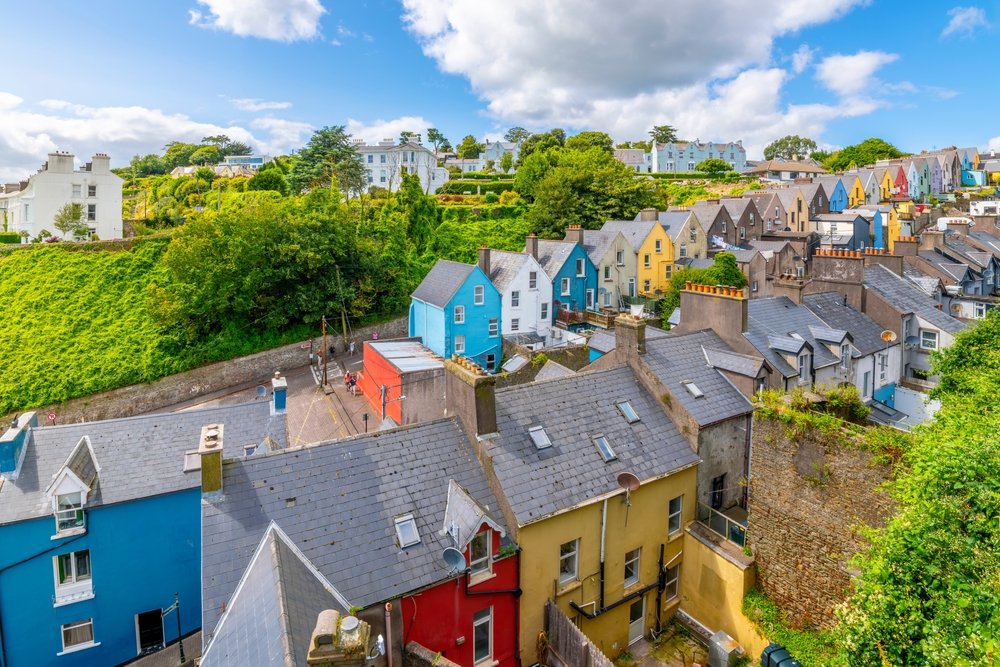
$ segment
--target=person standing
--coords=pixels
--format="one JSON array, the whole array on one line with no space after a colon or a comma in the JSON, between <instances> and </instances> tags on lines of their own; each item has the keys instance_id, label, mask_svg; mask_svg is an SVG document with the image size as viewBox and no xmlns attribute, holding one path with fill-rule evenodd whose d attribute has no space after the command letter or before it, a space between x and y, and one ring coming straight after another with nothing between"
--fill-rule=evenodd
<instances>
[{"instance_id":1,"label":"person standing","mask_svg":"<svg viewBox=\"0 0 1000 667\"><path fill-rule=\"evenodd\" d=\"M349 348L350 356L353 356L355 353L355 345L354 341L350 341Z\"/></svg>"},{"instance_id":2,"label":"person standing","mask_svg":"<svg viewBox=\"0 0 1000 667\"><path fill-rule=\"evenodd\" d=\"M349 381L349 388L352 396L356 396L356 392L357 382L356 376L352 375Z\"/></svg>"},{"instance_id":3,"label":"person standing","mask_svg":"<svg viewBox=\"0 0 1000 667\"><path fill-rule=\"evenodd\" d=\"M372 336L373 340L378 340L378 336L377 331L375 332L373 332Z\"/></svg>"}]
</instances>

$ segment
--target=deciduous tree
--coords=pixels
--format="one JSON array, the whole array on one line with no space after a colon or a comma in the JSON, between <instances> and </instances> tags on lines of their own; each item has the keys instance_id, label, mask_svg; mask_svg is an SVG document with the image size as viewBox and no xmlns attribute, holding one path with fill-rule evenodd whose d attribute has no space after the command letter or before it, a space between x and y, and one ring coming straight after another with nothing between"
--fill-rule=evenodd
<instances>
[{"instance_id":1,"label":"deciduous tree","mask_svg":"<svg viewBox=\"0 0 1000 667\"><path fill-rule=\"evenodd\" d=\"M500 162L500 168L505 174L509 172L513 165L513 154L509 152L505 152L501 157Z\"/></svg>"},{"instance_id":2,"label":"deciduous tree","mask_svg":"<svg viewBox=\"0 0 1000 667\"><path fill-rule=\"evenodd\" d=\"M903 157L905 154L886 141L876 138L870 138L858 144L849 146L835 152L823 165L832 171L837 171L849 168L853 165L859 167L875 163L877 160Z\"/></svg>"},{"instance_id":3,"label":"deciduous tree","mask_svg":"<svg viewBox=\"0 0 1000 667\"><path fill-rule=\"evenodd\" d=\"M70 202L61 207L55 215L53 219L53 226L62 233L64 239L68 239L71 235L75 238L85 238L89 232L89 227L86 222L85 217L85 210L82 204L78 203Z\"/></svg>"},{"instance_id":4,"label":"deciduous tree","mask_svg":"<svg viewBox=\"0 0 1000 667\"><path fill-rule=\"evenodd\" d=\"M649 133L655 143L667 143L679 141L678 140L676 128L668 125L662 125L660 126L653 126L652 130Z\"/></svg>"},{"instance_id":5,"label":"deciduous tree","mask_svg":"<svg viewBox=\"0 0 1000 667\"><path fill-rule=\"evenodd\" d=\"M765 160L781 160L785 161L802 160L812 152L817 150L817 145L814 140L796 135L788 135L770 143L764 150L764 156Z\"/></svg>"},{"instance_id":6,"label":"deciduous tree","mask_svg":"<svg viewBox=\"0 0 1000 667\"><path fill-rule=\"evenodd\" d=\"M336 170L341 168L341 163L351 160L360 162L360 158L354 146L350 142L350 135L344 132L344 126L323 127L315 132L306 146L299 151L287 179L291 193L299 193L312 188L329 188Z\"/></svg>"},{"instance_id":7,"label":"deciduous tree","mask_svg":"<svg viewBox=\"0 0 1000 667\"><path fill-rule=\"evenodd\" d=\"M529 137L532 134L520 126L516 126L511 128L504 134L504 141L517 143L523 141Z\"/></svg>"},{"instance_id":8,"label":"deciduous tree","mask_svg":"<svg viewBox=\"0 0 1000 667\"><path fill-rule=\"evenodd\" d=\"M695 166L696 171L712 174L720 174L731 170L730 165L723 160L716 158L710 158L700 162Z\"/></svg>"},{"instance_id":9,"label":"deciduous tree","mask_svg":"<svg viewBox=\"0 0 1000 667\"><path fill-rule=\"evenodd\" d=\"M584 131L570 137L565 141L565 148L573 150L588 150L591 148L597 148L611 154L613 151L614 145L611 137L605 133L594 131Z\"/></svg>"},{"instance_id":10,"label":"deciduous tree","mask_svg":"<svg viewBox=\"0 0 1000 667\"><path fill-rule=\"evenodd\" d=\"M478 158L480 153L484 150L484 145L477 142L475 136L471 135L467 135L463 139L458 148L458 157L465 159L474 159Z\"/></svg>"}]
</instances>

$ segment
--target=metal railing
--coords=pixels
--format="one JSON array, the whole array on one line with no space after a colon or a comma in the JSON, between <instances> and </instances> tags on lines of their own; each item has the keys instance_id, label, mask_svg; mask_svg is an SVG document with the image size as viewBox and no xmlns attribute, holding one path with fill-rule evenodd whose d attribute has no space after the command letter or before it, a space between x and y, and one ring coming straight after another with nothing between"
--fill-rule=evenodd
<instances>
[{"instance_id":1,"label":"metal railing","mask_svg":"<svg viewBox=\"0 0 1000 667\"><path fill-rule=\"evenodd\" d=\"M741 547L745 546L747 526L717 510L699 502L697 520L717 534Z\"/></svg>"}]
</instances>

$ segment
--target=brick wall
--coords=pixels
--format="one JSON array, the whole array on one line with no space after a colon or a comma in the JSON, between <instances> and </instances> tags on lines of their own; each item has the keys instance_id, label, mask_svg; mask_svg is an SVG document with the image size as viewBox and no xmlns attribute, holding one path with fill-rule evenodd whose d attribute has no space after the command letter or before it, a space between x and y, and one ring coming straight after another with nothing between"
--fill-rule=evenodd
<instances>
[{"instance_id":1,"label":"brick wall","mask_svg":"<svg viewBox=\"0 0 1000 667\"><path fill-rule=\"evenodd\" d=\"M456 662L451 661L435 652L428 649L416 642L410 642L405 645L404 654L404 667L459 667Z\"/></svg>"},{"instance_id":2,"label":"brick wall","mask_svg":"<svg viewBox=\"0 0 1000 667\"><path fill-rule=\"evenodd\" d=\"M754 425L751 463L748 544L754 552L758 566L758 585L798 625L829 626L834 620L833 610L851 587L846 563L864 544L852 526L862 524L879 528L894 510L893 500L886 493L875 490L890 477L889 466L872 465L870 454L815 437L793 438L789 432L789 425L765 419L756 419Z\"/></svg>"}]
</instances>

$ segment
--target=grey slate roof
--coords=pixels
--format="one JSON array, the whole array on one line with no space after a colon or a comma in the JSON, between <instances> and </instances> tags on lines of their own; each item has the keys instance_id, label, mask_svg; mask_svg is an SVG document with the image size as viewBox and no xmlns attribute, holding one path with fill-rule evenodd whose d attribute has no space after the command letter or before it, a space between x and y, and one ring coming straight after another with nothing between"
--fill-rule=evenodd
<instances>
[{"instance_id":1,"label":"grey slate roof","mask_svg":"<svg viewBox=\"0 0 1000 667\"><path fill-rule=\"evenodd\" d=\"M913 313L930 322L944 331L957 333L967 328L962 322L937 309L936 302L924 294L913 284L880 265L873 265L865 269L865 282L868 288L873 290L894 307L904 314Z\"/></svg>"},{"instance_id":2,"label":"grey slate roof","mask_svg":"<svg viewBox=\"0 0 1000 667\"><path fill-rule=\"evenodd\" d=\"M443 520L439 535L450 535L456 542L455 546L460 551L464 551L478 531L484 521L491 527L503 537L507 534L503 525L494 520L488 508L474 498L459 484L451 478L448 483L448 492Z\"/></svg>"},{"instance_id":3,"label":"grey slate roof","mask_svg":"<svg viewBox=\"0 0 1000 667\"><path fill-rule=\"evenodd\" d=\"M550 279L555 280L556 276L570 256L577 243L570 241L546 240L538 240L538 261L543 270Z\"/></svg>"},{"instance_id":4,"label":"grey slate roof","mask_svg":"<svg viewBox=\"0 0 1000 667\"><path fill-rule=\"evenodd\" d=\"M475 268L475 265L466 264L439 259L431 270L413 293L411 297L443 309L455 294Z\"/></svg>"},{"instance_id":5,"label":"grey slate roof","mask_svg":"<svg viewBox=\"0 0 1000 667\"><path fill-rule=\"evenodd\" d=\"M673 242L677 243L680 234L688 220L693 214L689 211L659 211L658 216L659 222Z\"/></svg>"},{"instance_id":6,"label":"grey slate roof","mask_svg":"<svg viewBox=\"0 0 1000 667\"><path fill-rule=\"evenodd\" d=\"M719 204L726 208L734 222L739 220L743 215L748 207L755 203L749 198L722 198Z\"/></svg>"},{"instance_id":7,"label":"grey slate roof","mask_svg":"<svg viewBox=\"0 0 1000 667\"><path fill-rule=\"evenodd\" d=\"M93 483L97 476L98 470L98 465L92 454L86 438L82 438L75 449L66 462L66 466L89 487L93 488Z\"/></svg>"},{"instance_id":8,"label":"grey slate roof","mask_svg":"<svg viewBox=\"0 0 1000 667\"><path fill-rule=\"evenodd\" d=\"M499 292L503 293L513 279L528 260L529 254L523 253L495 250L490 250L490 280Z\"/></svg>"},{"instance_id":9,"label":"grey slate roof","mask_svg":"<svg viewBox=\"0 0 1000 667\"><path fill-rule=\"evenodd\" d=\"M752 412L753 406L746 396L736 389L724 375L710 364L705 352L705 348L728 350L726 343L713 331L705 330L679 335L672 335L651 341L647 340L645 362L656 375L670 390L701 427L736 416ZM705 396L696 398L683 386L681 382L693 382Z\"/></svg>"},{"instance_id":10,"label":"grey slate roof","mask_svg":"<svg viewBox=\"0 0 1000 667\"><path fill-rule=\"evenodd\" d=\"M904 278L915 284L923 293L932 298L936 299L938 294L942 288L942 280L935 276L931 276L912 265L904 261L903 268Z\"/></svg>"},{"instance_id":11,"label":"grey slate roof","mask_svg":"<svg viewBox=\"0 0 1000 667\"><path fill-rule=\"evenodd\" d=\"M862 357L888 348L891 344L880 339L883 328L868 316L847 303L841 294L834 292L819 293L803 296L803 305L825 323L829 327L849 332L852 338L852 343Z\"/></svg>"},{"instance_id":12,"label":"grey slate roof","mask_svg":"<svg viewBox=\"0 0 1000 667\"><path fill-rule=\"evenodd\" d=\"M576 374L572 376L496 390L498 435L482 440L493 467L520 525L525 525L620 489L615 477L621 472L628 471L646 480L695 464L699 459L652 396L642 387L627 366ZM542 426L552 443L551 447L538 451L529 436L528 427ZM591 437L604 434L617 457L605 464ZM627 400L641 420L630 425L615 404Z\"/></svg>"},{"instance_id":13,"label":"grey slate roof","mask_svg":"<svg viewBox=\"0 0 1000 667\"><path fill-rule=\"evenodd\" d=\"M1000 257L1000 240L987 232L979 231L970 231L969 236L974 240L994 254L994 256Z\"/></svg>"},{"instance_id":14,"label":"grey slate roof","mask_svg":"<svg viewBox=\"0 0 1000 667\"><path fill-rule=\"evenodd\" d=\"M203 629L206 639L215 628L221 608L231 598L238 579L270 522L276 522L305 556L352 605L368 606L453 577L441 558L442 549L453 544L450 537L439 535L446 508L449 480L453 479L493 513L494 520L504 527L499 508L463 428L454 418L437 420L331 442L224 462L223 497L202 507L202 536ZM394 518L412 513L422 542L402 550L398 545Z\"/></svg>"},{"instance_id":15,"label":"grey slate roof","mask_svg":"<svg viewBox=\"0 0 1000 667\"><path fill-rule=\"evenodd\" d=\"M707 362L715 368L726 370L749 377L756 378L764 364L763 359L735 352L727 348L723 349L704 346L704 351Z\"/></svg>"},{"instance_id":16,"label":"grey slate roof","mask_svg":"<svg viewBox=\"0 0 1000 667\"><path fill-rule=\"evenodd\" d=\"M710 204L706 203L702 200L688 207L688 209L697 219L703 231L707 234L719 216L725 211L727 211L726 207L719 204Z\"/></svg>"},{"instance_id":17,"label":"grey slate roof","mask_svg":"<svg viewBox=\"0 0 1000 667\"><path fill-rule=\"evenodd\" d=\"M602 353L606 353L615 349L615 330L610 330L599 329L590 337L587 346ZM646 341L664 337L670 335L667 331L655 327L646 326Z\"/></svg>"},{"instance_id":18,"label":"grey slate roof","mask_svg":"<svg viewBox=\"0 0 1000 667\"><path fill-rule=\"evenodd\" d=\"M200 473L183 473L184 451L197 449L202 427L211 423L225 423L224 448L228 455L241 455L245 444L261 444L268 436L285 447L285 415L270 415L270 402L260 401L234 405L33 429L18 480L0 485L0 525L52 515L52 507L44 492L84 436L88 436L100 469L95 486L86 503L87 508L124 502L201 487Z\"/></svg>"},{"instance_id":19,"label":"grey slate roof","mask_svg":"<svg viewBox=\"0 0 1000 667\"><path fill-rule=\"evenodd\" d=\"M748 306L748 331L743 335L760 353L776 371L787 377L797 376L799 371L785 360L781 352L796 355L806 342L812 348L813 365L816 369L839 363L839 357L833 354L824 343L816 340L809 329L810 326L824 327L824 323L808 309L797 305L785 296L767 299L751 300ZM798 334L802 340L795 339L790 333Z\"/></svg>"},{"instance_id":20,"label":"grey slate roof","mask_svg":"<svg viewBox=\"0 0 1000 667\"><path fill-rule=\"evenodd\" d=\"M918 256L956 282L963 282L972 279L970 267L966 264L952 261L938 252L927 250L919 250Z\"/></svg>"},{"instance_id":21,"label":"grey slate roof","mask_svg":"<svg viewBox=\"0 0 1000 667\"><path fill-rule=\"evenodd\" d=\"M595 265L599 265L618 234L618 231L604 230L584 230L584 248L591 260Z\"/></svg>"},{"instance_id":22,"label":"grey slate roof","mask_svg":"<svg viewBox=\"0 0 1000 667\"><path fill-rule=\"evenodd\" d=\"M574 371L553 361L549 360L544 365L534 379L535 382L573 375Z\"/></svg>"},{"instance_id":23,"label":"grey slate roof","mask_svg":"<svg viewBox=\"0 0 1000 667\"><path fill-rule=\"evenodd\" d=\"M810 325L808 328L810 332L817 341L841 345L845 338L849 338L849 333L845 330L839 329L835 329L825 326Z\"/></svg>"},{"instance_id":24,"label":"grey slate roof","mask_svg":"<svg viewBox=\"0 0 1000 667\"><path fill-rule=\"evenodd\" d=\"M275 524L271 524L256 549L247 570L243 574L236 594L228 604L201 662L204 667L269 667L273 665L288 667L305 666L312 634L320 612L331 608L345 614L349 609L347 601L316 573L314 569Z\"/></svg>"},{"instance_id":25,"label":"grey slate roof","mask_svg":"<svg viewBox=\"0 0 1000 667\"><path fill-rule=\"evenodd\" d=\"M709 259L691 258L687 265L691 268L711 268L714 264L714 260ZM676 262L679 264L682 262Z\"/></svg>"},{"instance_id":26,"label":"grey slate roof","mask_svg":"<svg viewBox=\"0 0 1000 667\"><path fill-rule=\"evenodd\" d=\"M626 240L636 253L640 251L642 245L648 237L657 223L656 221L642 221L638 219L640 213L635 221L606 221L602 227L602 231L621 232Z\"/></svg>"}]
</instances>

